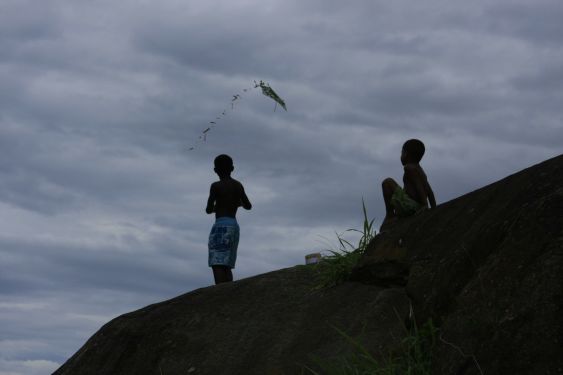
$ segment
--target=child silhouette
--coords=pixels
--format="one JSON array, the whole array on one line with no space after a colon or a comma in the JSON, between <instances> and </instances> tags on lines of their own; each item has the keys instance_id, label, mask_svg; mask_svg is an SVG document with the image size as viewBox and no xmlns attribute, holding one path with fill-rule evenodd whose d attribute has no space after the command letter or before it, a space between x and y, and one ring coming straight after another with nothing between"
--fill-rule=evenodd
<instances>
[{"instance_id":1,"label":"child silhouette","mask_svg":"<svg viewBox=\"0 0 563 375\"><path fill-rule=\"evenodd\" d=\"M391 178L386 178L382 183L382 188L386 209L386 215L380 229L380 232L385 230L400 217L404 217L413 215L420 210L428 207L428 201L433 209L436 205L435 197L426 175L419 163L425 152L425 146L419 139L410 139L403 144L401 155L401 161L404 167L404 174L403 176L404 188L402 188Z\"/></svg>"},{"instance_id":2,"label":"child silhouette","mask_svg":"<svg viewBox=\"0 0 563 375\"><path fill-rule=\"evenodd\" d=\"M210 233L208 246L209 252L208 265L212 268L216 284L233 281L232 268L235 267L240 230L236 218L236 213L239 206L241 206L247 210L251 210L252 206L245 192L242 184L230 176L234 169L232 157L223 154L216 157L214 161L214 170L221 179L211 184L206 210L207 214L215 213L216 219Z\"/></svg>"}]
</instances>

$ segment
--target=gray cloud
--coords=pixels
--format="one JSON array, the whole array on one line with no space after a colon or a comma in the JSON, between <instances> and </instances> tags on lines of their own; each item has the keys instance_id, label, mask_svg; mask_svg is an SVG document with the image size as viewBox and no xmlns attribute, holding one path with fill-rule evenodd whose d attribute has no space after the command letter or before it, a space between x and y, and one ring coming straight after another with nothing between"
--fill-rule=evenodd
<instances>
[{"instance_id":1,"label":"gray cloud","mask_svg":"<svg viewBox=\"0 0 563 375\"><path fill-rule=\"evenodd\" d=\"M563 13L563 6L560 2L551 0L534 3L523 2L498 4L491 6L489 24L491 31L521 38L529 41L532 43L551 44L555 47L560 47L560 36L563 35L563 26L560 21L560 17Z\"/></svg>"}]
</instances>

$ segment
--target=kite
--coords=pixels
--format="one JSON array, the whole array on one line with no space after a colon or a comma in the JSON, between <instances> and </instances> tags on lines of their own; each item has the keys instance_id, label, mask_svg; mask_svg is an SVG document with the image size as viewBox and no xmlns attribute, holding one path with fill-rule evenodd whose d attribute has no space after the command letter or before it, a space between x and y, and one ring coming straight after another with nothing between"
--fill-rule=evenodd
<instances>
[{"instance_id":1,"label":"kite","mask_svg":"<svg viewBox=\"0 0 563 375\"><path fill-rule=\"evenodd\" d=\"M286 112L287 110L284 100L282 100L272 88L266 83L262 81L260 81L257 85L255 81L256 86L254 87L260 87L262 90L263 95L264 95L271 98L272 99L276 102L276 107L278 103L279 103Z\"/></svg>"},{"instance_id":2,"label":"kite","mask_svg":"<svg viewBox=\"0 0 563 375\"><path fill-rule=\"evenodd\" d=\"M243 93L250 91L259 87L261 88L262 94L270 98L275 101L274 113L276 111L278 103L286 112L287 110L286 105L284 100L273 90L269 84L261 80L258 82L254 81L254 87L242 89ZM217 125L217 121L222 119L227 113L227 109L224 109L221 113L221 115L216 117L216 121L209 121L210 126L204 129L198 138L200 141L206 142L207 136L209 131ZM242 99L240 92L239 94L234 94L231 100L231 110L234 110L235 104L238 100ZM191 151L195 149L197 145L193 144L193 145L187 149Z\"/></svg>"}]
</instances>

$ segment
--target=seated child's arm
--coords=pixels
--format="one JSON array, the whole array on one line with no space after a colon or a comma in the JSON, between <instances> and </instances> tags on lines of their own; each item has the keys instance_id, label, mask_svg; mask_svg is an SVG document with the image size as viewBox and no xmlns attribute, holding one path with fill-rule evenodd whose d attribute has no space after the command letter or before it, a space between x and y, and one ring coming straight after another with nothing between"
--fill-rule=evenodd
<instances>
[{"instance_id":1,"label":"seated child's arm","mask_svg":"<svg viewBox=\"0 0 563 375\"><path fill-rule=\"evenodd\" d=\"M213 213L215 210L215 205L216 195L215 191L214 184L212 184L210 190L210 194L208 200L206 209L206 213L209 214Z\"/></svg>"},{"instance_id":2,"label":"seated child's arm","mask_svg":"<svg viewBox=\"0 0 563 375\"><path fill-rule=\"evenodd\" d=\"M423 206L427 208L427 201L428 197L426 188L427 182L422 174L419 169L413 166L405 166L405 189L409 195L413 195L410 197Z\"/></svg>"}]
</instances>

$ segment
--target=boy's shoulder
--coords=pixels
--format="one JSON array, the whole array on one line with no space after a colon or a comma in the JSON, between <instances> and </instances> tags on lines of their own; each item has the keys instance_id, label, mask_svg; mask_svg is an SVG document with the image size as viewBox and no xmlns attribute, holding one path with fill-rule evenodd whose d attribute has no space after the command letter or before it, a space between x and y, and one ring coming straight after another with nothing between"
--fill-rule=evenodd
<instances>
[{"instance_id":1,"label":"boy's shoulder","mask_svg":"<svg viewBox=\"0 0 563 375\"><path fill-rule=\"evenodd\" d=\"M415 174L423 176L423 177L426 176L426 175L423 169L420 165L419 163L407 163L409 164L405 164L404 167L405 174Z\"/></svg>"},{"instance_id":2,"label":"boy's shoulder","mask_svg":"<svg viewBox=\"0 0 563 375\"><path fill-rule=\"evenodd\" d=\"M235 179L232 179L233 184L237 186L240 189L244 189L243 184L239 181Z\"/></svg>"},{"instance_id":3,"label":"boy's shoulder","mask_svg":"<svg viewBox=\"0 0 563 375\"><path fill-rule=\"evenodd\" d=\"M237 180L233 178L227 178L229 179L220 180L213 182L211 185L212 188L222 186L241 186L242 188L242 183L241 183Z\"/></svg>"}]
</instances>

